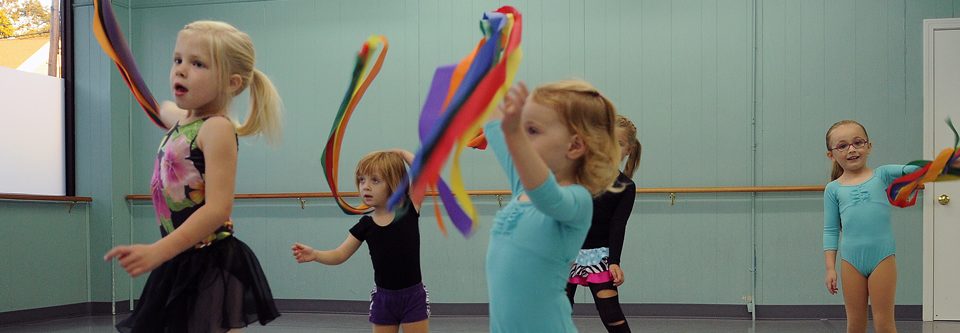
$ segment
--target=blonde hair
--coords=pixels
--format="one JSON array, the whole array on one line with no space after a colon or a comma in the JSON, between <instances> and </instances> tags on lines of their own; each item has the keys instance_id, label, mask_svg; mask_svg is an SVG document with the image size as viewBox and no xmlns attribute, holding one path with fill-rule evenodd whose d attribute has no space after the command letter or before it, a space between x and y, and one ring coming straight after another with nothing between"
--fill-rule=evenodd
<instances>
[{"instance_id":1,"label":"blonde hair","mask_svg":"<svg viewBox=\"0 0 960 333\"><path fill-rule=\"evenodd\" d=\"M852 120L841 120L841 121L834 123L828 130L826 134L826 146L828 151L832 151L832 147L830 145L830 134L838 127L842 125L852 124L860 127L863 131L865 136L867 136L865 139L869 140L869 136L864 126L856 121ZM832 164L831 177L831 181L838 179L842 175L844 171L840 165L834 160Z\"/></svg>"},{"instance_id":2,"label":"blonde hair","mask_svg":"<svg viewBox=\"0 0 960 333\"><path fill-rule=\"evenodd\" d=\"M388 196L391 196L393 193L407 177L406 164L405 160L402 155L396 152L380 151L370 153L365 156L358 162L355 173L356 179L356 183L359 189L361 176L378 174L387 183L389 190Z\"/></svg>"},{"instance_id":3,"label":"blonde hair","mask_svg":"<svg viewBox=\"0 0 960 333\"><path fill-rule=\"evenodd\" d=\"M180 33L188 33L205 39L208 43L212 65L219 73L220 86L221 90L218 102L224 108L232 98L239 94L249 86L250 90L250 110L246 120L241 124L235 122L238 135L243 136L263 134L270 143L279 141L281 127L280 123L281 99L270 79L263 73L255 68L255 52L252 41L249 35L224 22L214 21L196 21L184 26ZM227 88L231 75L239 75L242 81L239 89L230 96Z\"/></svg>"},{"instance_id":4,"label":"blonde hair","mask_svg":"<svg viewBox=\"0 0 960 333\"><path fill-rule=\"evenodd\" d=\"M576 134L582 139L586 149L584 154L577 163L574 170L578 183L587 188L594 197L606 191L618 191L623 189L614 187L614 183L619 174L620 150L615 136L616 112L614 105L590 84L580 80L566 80L546 84L536 88L531 95L532 101L557 111L570 132Z\"/></svg>"},{"instance_id":5,"label":"blonde hair","mask_svg":"<svg viewBox=\"0 0 960 333\"><path fill-rule=\"evenodd\" d=\"M616 122L617 120L617 127L624 130L629 141L628 155L629 157L625 166L624 173L627 177L632 178L639 164L642 151L642 147L637 137L637 128L629 119L621 115L617 115Z\"/></svg>"}]
</instances>

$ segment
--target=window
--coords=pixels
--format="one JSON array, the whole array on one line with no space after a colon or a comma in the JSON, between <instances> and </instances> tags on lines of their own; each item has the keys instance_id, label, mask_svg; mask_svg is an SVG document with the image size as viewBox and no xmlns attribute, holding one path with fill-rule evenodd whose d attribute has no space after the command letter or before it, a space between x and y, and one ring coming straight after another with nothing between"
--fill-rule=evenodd
<instances>
[{"instance_id":1,"label":"window","mask_svg":"<svg viewBox=\"0 0 960 333\"><path fill-rule=\"evenodd\" d=\"M72 44L67 36L71 35L71 0L0 0L0 102L0 153L0 193L12 193L54 195L74 195L73 176L73 127L72 74Z\"/></svg>"}]
</instances>

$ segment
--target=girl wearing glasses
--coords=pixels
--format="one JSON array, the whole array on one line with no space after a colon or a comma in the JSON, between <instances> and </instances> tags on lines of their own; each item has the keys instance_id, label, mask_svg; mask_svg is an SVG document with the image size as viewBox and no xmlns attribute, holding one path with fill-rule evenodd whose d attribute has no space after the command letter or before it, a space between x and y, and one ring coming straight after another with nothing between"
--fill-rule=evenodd
<instances>
[{"instance_id":1,"label":"girl wearing glasses","mask_svg":"<svg viewBox=\"0 0 960 333\"><path fill-rule=\"evenodd\" d=\"M872 147L865 128L856 121L844 120L831 125L826 135L827 157L833 161L831 179L824 191L824 224L823 239L826 269L825 286L832 295L837 293L836 257L839 249L841 260L840 268L847 321L847 332L866 332L868 299L871 304L875 329L877 333L896 332L894 317L894 302L897 276L895 254L895 244L891 223L891 206L888 201L885 190L896 178L917 170L917 166L887 165L872 169L866 165ZM839 242L841 229L843 241Z\"/></svg>"}]
</instances>

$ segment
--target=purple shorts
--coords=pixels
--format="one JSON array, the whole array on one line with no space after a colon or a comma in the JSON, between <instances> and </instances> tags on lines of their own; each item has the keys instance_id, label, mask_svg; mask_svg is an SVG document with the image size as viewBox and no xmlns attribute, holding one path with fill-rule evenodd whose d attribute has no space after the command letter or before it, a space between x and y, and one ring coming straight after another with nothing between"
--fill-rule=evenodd
<instances>
[{"instance_id":1,"label":"purple shorts","mask_svg":"<svg viewBox=\"0 0 960 333\"><path fill-rule=\"evenodd\" d=\"M371 298L369 320L371 323L379 325L396 325L421 321L426 319L430 316L429 298L429 294L426 288L421 282L417 284L400 290L394 290L375 287L371 292Z\"/></svg>"}]
</instances>

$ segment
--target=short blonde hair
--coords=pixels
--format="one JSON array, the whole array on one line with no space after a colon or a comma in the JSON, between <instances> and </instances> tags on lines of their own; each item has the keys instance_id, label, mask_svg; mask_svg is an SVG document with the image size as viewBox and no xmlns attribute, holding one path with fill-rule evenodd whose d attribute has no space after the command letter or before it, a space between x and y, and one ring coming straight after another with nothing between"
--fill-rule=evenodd
<instances>
[{"instance_id":1,"label":"short blonde hair","mask_svg":"<svg viewBox=\"0 0 960 333\"><path fill-rule=\"evenodd\" d=\"M355 173L356 179L356 184L359 188L360 177L366 175L379 175L387 183L389 190L388 196L393 194L393 193L407 177L406 163L402 155L396 152L378 151L370 153L365 156L358 162Z\"/></svg>"},{"instance_id":2,"label":"short blonde hair","mask_svg":"<svg viewBox=\"0 0 960 333\"><path fill-rule=\"evenodd\" d=\"M546 84L538 87L531 94L532 101L557 111L570 132L578 135L584 142L586 151L577 164L574 171L578 182L589 190L595 197L606 191L618 191L613 187L619 172L620 151L614 131L617 115L614 105L595 88L590 84L581 80L566 80Z\"/></svg>"}]
</instances>

